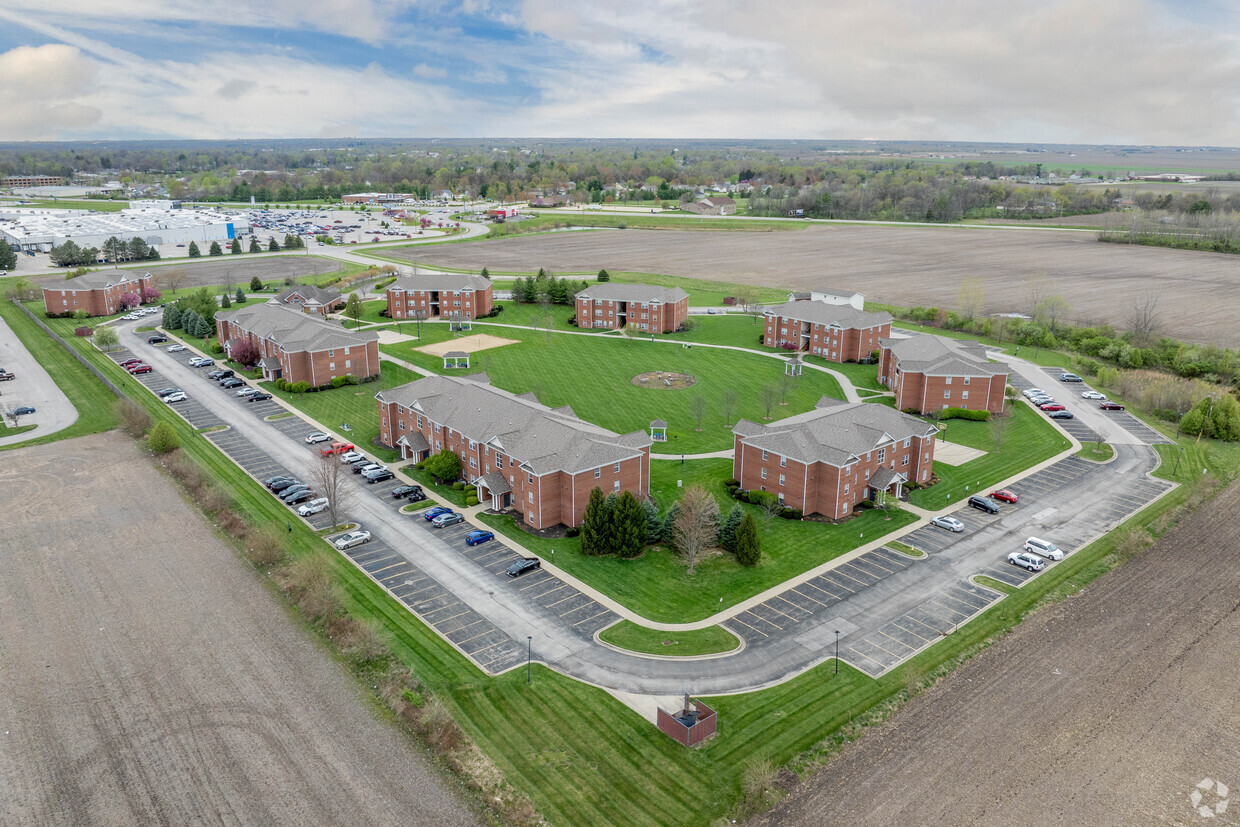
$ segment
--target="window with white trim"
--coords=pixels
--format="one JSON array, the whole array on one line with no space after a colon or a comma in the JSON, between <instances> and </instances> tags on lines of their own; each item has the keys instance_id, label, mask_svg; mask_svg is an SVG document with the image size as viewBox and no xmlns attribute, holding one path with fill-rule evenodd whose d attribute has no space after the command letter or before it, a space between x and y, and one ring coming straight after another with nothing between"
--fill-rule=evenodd
<instances>
[{"instance_id":1,"label":"window with white trim","mask_svg":"<svg viewBox=\"0 0 1240 827\"><path fill-rule=\"evenodd\" d=\"M766 479L767 477L767 469L763 468L762 467L760 474L761 479Z\"/></svg>"},{"instance_id":2,"label":"window with white trim","mask_svg":"<svg viewBox=\"0 0 1240 827\"><path fill-rule=\"evenodd\" d=\"M620 462L616 462L613 466L613 472L615 473L619 473L620 471Z\"/></svg>"},{"instance_id":3,"label":"window with white trim","mask_svg":"<svg viewBox=\"0 0 1240 827\"><path fill-rule=\"evenodd\" d=\"M470 459L469 463L471 468L476 468L477 466L476 458L471 456Z\"/></svg>"},{"instance_id":4,"label":"window with white trim","mask_svg":"<svg viewBox=\"0 0 1240 827\"><path fill-rule=\"evenodd\" d=\"M594 469L594 478L598 480L601 476L601 467L597 467L599 468Z\"/></svg>"},{"instance_id":5,"label":"window with white trim","mask_svg":"<svg viewBox=\"0 0 1240 827\"><path fill-rule=\"evenodd\" d=\"M885 447L878 449L877 463L881 465L884 461L885 457Z\"/></svg>"},{"instance_id":6,"label":"window with white trim","mask_svg":"<svg viewBox=\"0 0 1240 827\"><path fill-rule=\"evenodd\" d=\"M534 501L534 494L531 490L528 494L528 502L532 504Z\"/></svg>"},{"instance_id":7,"label":"window with white trim","mask_svg":"<svg viewBox=\"0 0 1240 827\"><path fill-rule=\"evenodd\" d=\"M780 460L780 466L782 467L786 467L787 462L787 458L781 455Z\"/></svg>"},{"instance_id":8,"label":"window with white trim","mask_svg":"<svg viewBox=\"0 0 1240 827\"><path fill-rule=\"evenodd\" d=\"M902 457L901 465L906 467L909 463L909 457L907 454Z\"/></svg>"},{"instance_id":9,"label":"window with white trim","mask_svg":"<svg viewBox=\"0 0 1240 827\"><path fill-rule=\"evenodd\" d=\"M952 377L949 376L945 378L945 384L950 385L952 382Z\"/></svg>"},{"instance_id":10,"label":"window with white trim","mask_svg":"<svg viewBox=\"0 0 1240 827\"><path fill-rule=\"evenodd\" d=\"M950 389L944 391L944 399L950 399L951 395L951 393Z\"/></svg>"},{"instance_id":11,"label":"window with white trim","mask_svg":"<svg viewBox=\"0 0 1240 827\"><path fill-rule=\"evenodd\" d=\"M850 486L848 483L845 483L843 488L843 492L844 496L849 494Z\"/></svg>"},{"instance_id":12,"label":"window with white trim","mask_svg":"<svg viewBox=\"0 0 1240 827\"><path fill-rule=\"evenodd\" d=\"M620 480L619 482L618 480L614 482L613 489L614 492L619 492L621 488Z\"/></svg>"},{"instance_id":13,"label":"window with white trim","mask_svg":"<svg viewBox=\"0 0 1240 827\"><path fill-rule=\"evenodd\" d=\"M968 385L970 384L970 377L964 377L963 380L963 384L967 386Z\"/></svg>"},{"instance_id":14,"label":"window with white trim","mask_svg":"<svg viewBox=\"0 0 1240 827\"><path fill-rule=\"evenodd\" d=\"M966 401L969 397L969 392L967 391L963 391L962 394L962 399Z\"/></svg>"},{"instance_id":15,"label":"window with white trim","mask_svg":"<svg viewBox=\"0 0 1240 827\"><path fill-rule=\"evenodd\" d=\"M779 485L783 486L784 484L785 486L785 475L781 474L779 476Z\"/></svg>"},{"instance_id":16,"label":"window with white trim","mask_svg":"<svg viewBox=\"0 0 1240 827\"><path fill-rule=\"evenodd\" d=\"M911 435L910 437L906 437L902 445L906 448L910 447L911 443Z\"/></svg>"},{"instance_id":17,"label":"window with white trim","mask_svg":"<svg viewBox=\"0 0 1240 827\"><path fill-rule=\"evenodd\" d=\"M765 461L768 459L768 453L765 449L762 452L762 460Z\"/></svg>"}]
</instances>

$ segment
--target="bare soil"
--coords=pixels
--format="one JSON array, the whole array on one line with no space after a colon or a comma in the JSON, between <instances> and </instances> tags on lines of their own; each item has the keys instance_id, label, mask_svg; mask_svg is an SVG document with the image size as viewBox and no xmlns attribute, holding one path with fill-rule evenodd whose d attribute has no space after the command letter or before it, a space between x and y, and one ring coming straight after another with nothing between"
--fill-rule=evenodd
<instances>
[{"instance_id":1,"label":"bare soil","mask_svg":"<svg viewBox=\"0 0 1240 827\"><path fill-rule=\"evenodd\" d=\"M1103 243L1091 232L989 228L808 225L800 232L749 233L629 230L553 234L417 249L417 260L424 265L479 269L534 271L541 266L557 272L635 271L739 283L753 283L799 290L821 287L862 291L869 301L906 306L958 307L963 279L975 276L983 279L985 313L1029 312L1031 276L1043 273L1070 305L1067 321L1085 324L1104 322L1126 329L1133 303L1151 293L1159 296L1160 332L1186 340L1240 348L1240 326L1235 325L1235 308L1240 306L1240 256Z\"/></svg>"},{"instance_id":2,"label":"bare soil","mask_svg":"<svg viewBox=\"0 0 1240 827\"><path fill-rule=\"evenodd\" d=\"M486 334L475 334L470 336L452 339L419 347L414 349L436 356L442 356L447 353L455 351L461 351L469 354L510 344L518 343L518 340L513 340Z\"/></svg>"},{"instance_id":3,"label":"bare soil","mask_svg":"<svg viewBox=\"0 0 1240 827\"><path fill-rule=\"evenodd\" d=\"M338 260L306 255L227 254L222 256L171 264L163 264L147 268L159 286L162 274L178 271L186 275L184 287L235 285L244 287L247 291L250 280L256 275L265 283L282 282L286 278L296 278L334 272L347 265ZM65 279L65 271L32 278L31 281L42 287Z\"/></svg>"},{"instance_id":4,"label":"bare soil","mask_svg":"<svg viewBox=\"0 0 1240 827\"><path fill-rule=\"evenodd\" d=\"M657 390L668 389L685 389L696 384L696 377L688 374L673 372L656 371L643 373L632 378L631 383L638 386Z\"/></svg>"},{"instance_id":5,"label":"bare soil","mask_svg":"<svg viewBox=\"0 0 1240 827\"><path fill-rule=\"evenodd\" d=\"M1240 541L1240 482L1236 484L1145 553L1096 582L1083 593L1039 613L845 751L756 824L1180 824L1206 822L1192 807L1190 793L1205 779L1221 780L1231 790L1230 813L1206 823L1234 824L1240 780L1240 687L1235 666L1240 658L1240 567L1235 564ZM1202 803L1217 805L1217 787Z\"/></svg>"},{"instance_id":6,"label":"bare soil","mask_svg":"<svg viewBox=\"0 0 1240 827\"><path fill-rule=\"evenodd\" d=\"M0 824L469 824L478 822L442 777L399 731L377 718L355 682L287 612L280 602L126 437L110 433L7 453L0 460L0 500L6 504L6 527L0 546L0 687Z\"/></svg>"}]
</instances>

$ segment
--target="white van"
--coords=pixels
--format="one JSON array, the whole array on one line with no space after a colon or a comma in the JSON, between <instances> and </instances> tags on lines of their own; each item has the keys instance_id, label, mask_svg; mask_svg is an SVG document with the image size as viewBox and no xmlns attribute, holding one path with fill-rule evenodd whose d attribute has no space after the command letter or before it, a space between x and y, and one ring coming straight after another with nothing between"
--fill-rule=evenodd
<instances>
[{"instance_id":1,"label":"white van","mask_svg":"<svg viewBox=\"0 0 1240 827\"><path fill-rule=\"evenodd\" d=\"M1030 537L1025 541L1024 548L1025 551L1034 553L1053 561L1059 561L1063 559L1064 555L1063 551L1059 549L1051 542L1035 537Z\"/></svg>"}]
</instances>

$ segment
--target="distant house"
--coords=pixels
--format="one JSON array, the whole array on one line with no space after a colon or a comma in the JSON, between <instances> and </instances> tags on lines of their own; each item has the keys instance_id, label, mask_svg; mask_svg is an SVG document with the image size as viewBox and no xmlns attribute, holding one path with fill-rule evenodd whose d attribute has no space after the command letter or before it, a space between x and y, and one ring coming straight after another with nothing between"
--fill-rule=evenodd
<instances>
[{"instance_id":1,"label":"distant house","mask_svg":"<svg viewBox=\"0 0 1240 827\"><path fill-rule=\"evenodd\" d=\"M959 340L927 334L921 334L905 339L884 339L880 341L879 382L895 391L897 408L927 414L950 407L997 412L1002 410L1008 377L1008 365L989 361L984 346L975 341Z\"/></svg>"},{"instance_id":2,"label":"distant house","mask_svg":"<svg viewBox=\"0 0 1240 827\"><path fill-rule=\"evenodd\" d=\"M374 332L346 330L335 322L277 304L264 303L240 309L216 312L219 339L228 354L241 341L250 341L257 349L261 358L259 363L264 379L271 381L282 378L291 383L307 382L311 386L327 385L335 378L351 375L363 379L379 374L380 370L377 336Z\"/></svg>"},{"instance_id":3,"label":"distant house","mask_svg":"<svg viewBox=\"0 0 1240 827\"><path fill-rule=\"evenodd\" d=\"M680 288L667 288L641 284L627 284L615 282L605 282L588 287L576 295L576 320L578 327L585 329L618 329L633 325L640 331L655 333L674 333L684 322L688 315L688 294Z\"/></svg>"},{"instance_id":4,"label":"distant house","mask_svg":"<svg viewBox=\"0 0 1240 827\"><path fill-rule=\"evenodd\" d=\"M42 288L47 313L72 313L78 310L85 310L89 316L102 316L113 315L121 310L121 297L131 293L141 296L144 290L151 288L153 279L149 272L139 276L126 270L111 269L95 271Z\"/></svg>"},{"instance_id":5,"label":"distant house","mask_svg":"<svg viewBox=\"0 0 1240 827\"><path fill-rule=\"evenodd\" d=\"M844 402L824 397L814 410L767 425L742 419L734 427L734 475L743 489L774 492L785 505L835 520L849 516L858 505L883 491L898 497L907 482L926 483L931 477L937 428L921 419L878 404Z\"/></svg>"},{"instance_id":6,"label":"distant house","mask_svg":"<svg viewBox=\"0 0 1240 827\"><path fill-rule=\"evenodd\" d=\"M864 294L855 291L820 288L820 289L803 292L794 292L789 294L788 301L812 301L835 305L848 305L860 310L864 310Z\"/></svg>"},{"instance_id":7,"label":"distant house","mask_svg":"<svg viewBox=\"0 0 1240 827\"><path fill-rule=\"evenodd\" d=\"M539 196L532 199L529 203L530 207L553 208L563 206L567 201L566 197L555 195L557 196Z\"/></svg>"},{"instance_id":8,"label":"distant house","mask_svg":"<svg viewBox=\"0 0 1240 827\"><path fill-rule=\"evenodd\" d=\"M763 341L767 347L785 347L791 350L809 353L834 362L860 361L869 358L879 347L880 339L889 336L892 317L888 312L871 313L846 305L836 305L812 301L793 301L764 310L766 321Z\"/></svg>"},{"instance_id":9,"label":"distant house","mask_svg":"<svg viewBox=\"0 0 1240 827\"><path fill-rule=\"evenodd\" d=\"M388 286L386 293L389 314L392 319L412 319L473 320L490 313L493 307L493 283L485 277L461 274L442 273L403 277Z\"/></svg>"},{"instance_id":10,"label":"distant house","mask_svg":"<svg viewBox=\"0 0 1240 827\"><path fill-rule=\"evenodd\" d=\"M712 196L700 199L696 202L691 202L681 205L682 210L705 215L734 215L736 211L736 201L728 196Z\"/></svg>"},{"instance_id":11,"label":"distant house","mask_svg":"<svg viewBox=\"0 0 1240 827\"><path fill-rule=\"evenodd\" d=\"M286 290L269 300L268 304L277 304L306 312L312 312L325 316L344 305L344 300L339 291L327 288L321 288L310 285L296 285Z\"/></svg>"},{"instance_id":12,"label":"distant house","mask_svg":"<svg viewBox=\"0 0 1240 827\"><path fill-rule=\"evenodd\" d=\"M478 500L495 510L515 509L530 528L541 529L562 523L573 527L581 523L591 490L596 487L609 494L628 490L643 500L649 491L651 437L643 431L620 435L579 419L568 406L552 409L541 404L530 394L514 395L490 385L485 373L464 377L432 376L377 393L381 443L399 449L403 460L420 461L441 450L448 449L460 457L463 477L477 486Z\"/></svg>"}]
</instances>

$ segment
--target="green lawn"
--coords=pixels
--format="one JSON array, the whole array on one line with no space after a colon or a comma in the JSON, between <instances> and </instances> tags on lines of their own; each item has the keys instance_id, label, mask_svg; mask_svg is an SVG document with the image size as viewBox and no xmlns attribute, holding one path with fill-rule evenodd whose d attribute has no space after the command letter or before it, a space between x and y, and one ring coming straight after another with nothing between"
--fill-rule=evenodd
<instances>
[{"instance_id":1,"label":"green lawn","mask_svg":"<svg viewBox=\"0 0 1240 827\"><path fill-rule=\"evenodd\" d=\"M1106 443L1097 444L1095 443L1082 443L1083 447L1076 455L1083 458L1098 462L1103 462L1108 460L1113 456L1114 452L1113 447Z\"/></svg>"},{"instance_id":2,"label":"green lawn","mask_svg":"<svg viewBox=\"0 0 1240 827\"><path fill-rule=\"evenodd\" d=\"M660 341L626 340L619 337L559 334L494 327L488 329L476 324L473 332L489 332L521 342L474 354L470 370L486 372L496 386L514 393L533 391L544 404L555 407L567 404L583 419L620 433L648 430L650 421L661 418L669 423L667 443L656 446L656 452L691 453L728 449L734 438L719 406L722 395L731 388L739 397L730 421L733 425L738 417L764 422L763 385L781 386L783 379L783 362L754 354L708 348L688 348ZM810 410L822 396L844 397L834 377L814 371L791 383L786 395L787 405L774 404L771 409L773 420ZM659 379L637 386L631 380L640 374L654 371L689 373L698 380L694 386L681 390L658 389ZM384 352L437 372L443 372L443 359L415 351L416 342L379 346ZM696 431L690 405L697 395L707 400L701 431Z\"/></svg>"},{"instance_id":3,"label":"green lawn","mask_svg":"<svg viewBox=\"0 0 1240 827\"><path fill-rule=\"evenodd\" d=\"M650 547L642 558L624 561L616 557L588 557L581 555L579 538L540 539L516 527L511 516L480 515L480 519L519 542L548 561L603 592L643 617L660 622L692 622L713 614L832 559L856 547L913 522L916 518L908 512L894 512L891 520L886 522L880 512L868 510L842 525L765 517L759 507L745 504L741 508L753 512L758 522L762 560L755 568L742 567L731 554L721 553L699 562L692 576L680 557L662 546ZM733 473L729 458L686 461L654 461L651 472L651 493L663 512L693 483L702 484L714 495L725 515L734 503L723 484Z\"/></svg>"},{"instance_id":4,"label":"green lawn","mask_svg":"<svg viewBox=\"0 0 1240 827\"><path fill-rule=\"evenodd\" d=\"M735 283L674 276L661 274L636 272L609 272L612 282L645 284L670 288L679 287L688 294L690 306L712 306L723 307L723 298L736 295L739 285ZM759 301L765 304L783 303L787 301L790 290L776 287L758 287Z\"/></svg>"},{"instance_id":5,"label":"green lawn","mask_svg":"<svg viewBox=\"0 0 1240 827\"><path fill-rule=\"evenodd\" d=\"M1007 426L1000 451L996 452L991 423L960 420L950 420L939 424L946 427L946 440L986 451L986 455L957 466L936 462L933 469L941 481L936 485L912 492L909 499L914 505L931 509L939 509L974 492L991 486L1068 448L1070 444L1046 418L1023 403L1010 405L1012 420Z\"/></svg>"},{"instance_id":6,"label":"green lawn","mask_svg":"<svg viewBox=\"0 0 1240 827\"><path fill-rule=\"evenodd\" d=\"M38 201L22 206L30 208L51 209L91 210L102 212L116 212L130 207L128 201L94 199L72 200L53 200Z\"/></svg>"},{"instance_id":7,"label":"green lawn","mask_svg":"<svg viewBox=\"0 0 1240 827\"><path fill-rule=\"evenodd\" d=\"M887 391L878 381L877 374L878 364L840 363L831 362L816 356L809 355L804 357L807 363L817 365L840 372L847 376L855 388L882 391Z\"/></svg>"},{"instance_id":8,"label":"green lawn","mask_svg":"<svg viewBox=\"0 0 1240 827\"><path fill-rule=\"evenodd\" d=\"M463 509L465 505L466 495L464 491L455 489L450 485L439 484L434 482L430 474L418 469L414 464L401 466L400 470L414 480L417 484L422 485L426 491L434 494L441 499ZM437 504L428 501L428 505Z\"/></svg>"},{"instance_id":9,"label":"green lawn","mask_svg":"<svg viewBox=\"0 0 1240 827\"><path fill-rule=\"evenodd\" d=\"M714 626L692 631L671 633L640 626L629 621L624 620L602 631L599 635L600 639L620 648L635 652L668 656L679 656L683 657L730 652L740 646L740 641L734 634L719 626Z\"/></svg>"},{"instance_id":10,"label":"green lawn","mask_svg":"<svg viewBox=\"0 0 1240 827\"><path fill-rule=\"evenodd\" d=\"M346 385L340 388L314 393L297 394L279 390L272 382L261 382L264 388L325 426L335 436L354 443L360 450L376 456L385 461L396 460L399 454L396 450L377 447L374 441L379 435L377 404L373 396L380 391L413 381L418 375L400 366L384 361L381 365L381 378L374 382L358 385ZM346 422L353 430L347 434L340 428Z\"/></svg>"},{"instance_id":11,"label":"green lawn","mask_svg":"<svg viewBox=\"0 0 1240 827\"><path fill-rule=\"evenodd\" d=\"M575 306L554 304L548 306L546 310L536 303L517 303L509 300L495 302L496 306L505 308L498 316L475 321L473 325L492 324L517 325L545 329L548 319L553 329L567 331L578 331L577 327L567 321L575 315Z\"/></svg>"},{"instance_id":12,"label":"green lawn","mask_svg":"<svg viewBox=\"0 0 1240 827\"><path fill-rule=\"evenodd\" d=\"M737 313L726 315L695 315L691 317L694 323L693 329L684 333L665 334L664 338L674 339L693 343L714 344L745 348L761 352L783 352L778 349L765 346L761 343L764 327L761 318Z\"/></svg>"},{"instance_id":13,"label":"green lawn","mask_svg":"<svg viewBox=\"0 0 1240 827\"><path fill-rule=\"evenodd\" d=\"M394 320L387 317L381 316L380 312L385 311L387 307L386 300L363 301L363 312L360 325L355 324L350 317L345 320L344 326L351 329L373 323L389 324ZM342 306L339 312L343 313L344 309Z\"/></svg>"},{"instance_id":14,"label":"green lawn","mask_svg":"<svg viewBox=\"0 0 1240 827\"><path fill-rule=\"evenodd\" d=\"M0 437L5 437L12 436L29 431L37 427L35 424L24 425L20 425L13 427L0 423Z\"/></svg>"}]
</instances>

